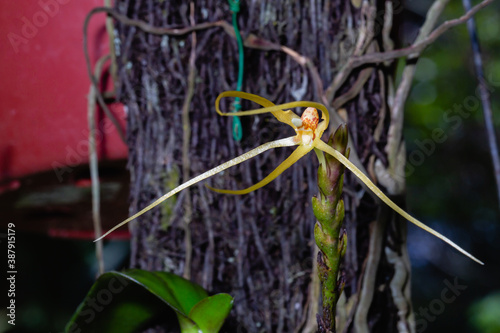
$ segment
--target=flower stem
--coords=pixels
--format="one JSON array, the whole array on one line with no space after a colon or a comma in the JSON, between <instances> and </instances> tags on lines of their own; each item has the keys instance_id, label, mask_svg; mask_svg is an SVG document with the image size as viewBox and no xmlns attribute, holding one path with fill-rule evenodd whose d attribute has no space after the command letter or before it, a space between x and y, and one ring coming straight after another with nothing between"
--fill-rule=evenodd
<instances>
[{"instance_id":1,"label":"flower stem","mask_svg":"<svg viewBox=\"0 0 500 333\"><path fill-rule=\"evenodd\" d=\"M319 278L321 283L323 316L317 315L319 332L335 332L335 321L336 305L344 285L342 278L338 279L340 262L345 252L347 241L347 235L341 232L341 227L344 217L344 204L341 198L343 185L344 166L336 159L330 155L326 155L318 169L318 179L319 195L312 198L312 207L317 220L314 230L314 235L319 251L317 260ZM347 145L348 134L346 125L341 125L329 139L328 144L348 158L349 152Z\"/></svg>"}]
</instances>

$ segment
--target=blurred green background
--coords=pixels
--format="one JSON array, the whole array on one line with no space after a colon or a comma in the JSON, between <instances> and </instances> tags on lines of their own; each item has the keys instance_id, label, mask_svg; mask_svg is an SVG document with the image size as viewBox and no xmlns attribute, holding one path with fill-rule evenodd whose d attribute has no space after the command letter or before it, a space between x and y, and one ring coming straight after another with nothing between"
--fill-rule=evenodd
<instances>
[{"instance_id":1,"label":"blurred green background","mask_svg":"<svg viewBox=\"0 0 500 333\"><path fill-rule=\"evenodd\" d=\"M480 266L460 255L436 239L411 226L409 230L408 244L412 263L412 294L418 332L500 332L500 265L499 252L500 226L499 203L480 101L476 92L477 86L468 31L464 24L450 30L425 51L418 63L414 85L406 107L405 128L408 161L407 170L407 200L410 211L433 227L447 235L486 263ZM485 77L490 88L495 127L498 133L500 122L500 5L496 2L476 15L476 23L482 51ZM445 18L450 19L462 15L464 11L461 1L451 1L445 13ZM453 301L447 303L447 281L453 284L456 278L462 289ZM441 133L439 141L433 140L433 131Z\"/></svg>"}]
</instances>

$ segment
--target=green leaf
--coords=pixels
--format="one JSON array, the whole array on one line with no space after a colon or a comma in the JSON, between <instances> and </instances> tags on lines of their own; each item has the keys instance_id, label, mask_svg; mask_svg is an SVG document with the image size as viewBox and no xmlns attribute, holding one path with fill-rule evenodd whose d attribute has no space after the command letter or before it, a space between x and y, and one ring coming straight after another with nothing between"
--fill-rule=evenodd
<instances>
[{"instance_id":1,"label":"green leaf","mask_svg":"<svg viewBox=\"0 0 500 333\"><path fill-rule=\"evenodd\" d=\"M200 286L177 275L165 272L153 272L136 269L127 271L124 274L135 281L153 294L163 300L177 312L181 313L182 315L187 316L192 308L200 301L208 296L207 292Z\"/></svg>"},{"instance_id":2,"label":"green leaf","mask_svg":"<svg viewBox=\"0 0 500 333\"><path fill-rule=\"evenodd\" d=\"M232 307L233 299L229 294L218 294L213 296L203 299L192 308L188 316L197 323L201 330L205 333L215 333L219 331L222 326Z\"/></svg>"},{"instance_id":3,"label":"green leaf","mask_svg":"<svg viewBox=\"0 0 500 333\"><path fill-rule=\"evenodd\" d=\"M109 272L100 276L91 288L84 300L77 309L73 316L66 326L66 332L70 333L85 332L107 332L112 333L125 332L140 332L154 325L167 321L177 326L175 313L166 306L164 301L153 294L146 291L142 285L138 284L123 273Z\"/></svg>"},{"instance_id":4,"label":"green leaf","mask_svg":"<svg viewBox=\"0 0 500 333\"><path fill-rule=\"evenodd\" d=\"M118 272L111 272L101 275L91 288L85 299L78 308L66 327L66 332L112 332L129 333L141 331L152 326L166 323L178 328L177 321L179 322L182 333L207 333L218 332L232 305L232 297L226 294L221 294L210 297L202 287L183 278L167 272L152 272L140 270L129 270L122 273ZM190 318L191 312L196 320Z\"/></svg>"}]
</instances>

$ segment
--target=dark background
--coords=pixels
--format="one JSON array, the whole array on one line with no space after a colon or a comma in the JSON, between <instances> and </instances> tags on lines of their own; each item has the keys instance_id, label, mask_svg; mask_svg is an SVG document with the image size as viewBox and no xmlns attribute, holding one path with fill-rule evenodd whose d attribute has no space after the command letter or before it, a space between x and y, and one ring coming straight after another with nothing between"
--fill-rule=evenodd
<instances>
[{"instance_id":1,"label":"dark background","mask_svg":"<svg viewBox=\"0 0 500 333\"><path fill-rule=\"evenodd\" d=\"M407 156L413 156L414 168L409 168L407 191L408 209L412 214L452 239L484 262L486 266L479 266L428 234L410 225L408 246L412 260L412 294L418 332L500 332L500 268L498 254L500 250L499 205L480 105L475 94L476 82L473 71L469 40L466 28L462 25L449 31L424 53L419 62L413 89L406 108L405 135L407 146ZM42 234L19 232L16 236L18 274L16 284L17 315L15 328L8 332L62 332L65 324L90 287L97 272L92 241L54 239ZM498 51L500 47L500 7L498 2L476 15L479 36L483 52L486 78L490 85L496 129L500 122L500 60ZM107 270L127 267L128 241L107 241L105 250ZM449 111L454 114L455 105L469 106L471 115L452 124L442 116ZM456 281L463 287L454 300L448 303L443 300L443 290ZM461 3L455 0L445 12L446 18L456 17L464 13ZM432 141L432 132L441 129L447 138L442 142ZM425 11L424 3L409 2L417 16ZM11 326L0 326L0 331L7 331ZM5 239L1 238L1 249L5 250ZM1 307L0 315L5 318L5 307ZM430 315L426 318L423 314L426 310Z\"/></svg>"}]
</instances>

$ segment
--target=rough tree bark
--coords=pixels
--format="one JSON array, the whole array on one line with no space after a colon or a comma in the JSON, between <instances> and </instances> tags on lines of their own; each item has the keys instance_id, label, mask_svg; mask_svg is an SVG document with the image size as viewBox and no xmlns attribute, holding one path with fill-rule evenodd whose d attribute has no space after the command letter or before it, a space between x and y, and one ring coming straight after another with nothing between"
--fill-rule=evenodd
<instances>
[{"instance_id":1,"label":"rough tree bark","mask_svg":"<svg viewBox=\"0 0 500 333\"><path fill-rule=\"evenodd\" d=\"M318 286L312 269L316 251L312 235L314 220L311 210L311 198L317 191L315 172L317 165L314 155L308 155L264 189L241 197L215 194L200 184L140 218L130 226L133 234L131 266L152 270L167 270L192 279L212 292L227 292L235 297L233 317L225 329L230 332L286 332L315 331ZM405 181L399 176L404 165L404 145L401 140L401 110L393 113L394 92L391 63L366 65L342 76L342 68L352 56L392 49L393 14L402 11L401 2L369 0L359 8L356 0L319 0L301 1L278 0L274 1L242 1L238 24L246 41L244 91L261 95L277 103L298 100L321 101L338 112L331 125L332 132L343 118L349 126L354 160L396 200L401 201ZM134 213L177 184L267 141L292 134L269 117L243 118L243 141L233 141L230 119L216 116L213 102L219 93L236 87L238 53L235 40L227 26L213 26L190 33L157 35L117 19L116 53L119 99L127 106L128 120L129 168L131 173L130 213ZM340 332L411 332L410 271L405 242L405 223L376 201L352 176L346 176L345 195L348 250L344 267L345 297L339 308ZM230 21L231 15L227 1L195 1L192 20L188 2L141 0L117 0L115 7L120 14L160 27L184 27L205 22ZM263 178L291 152L287 148L263 154L210 180L213 186L221 188L244 188Z\"/></svg>"}]
</instances>

